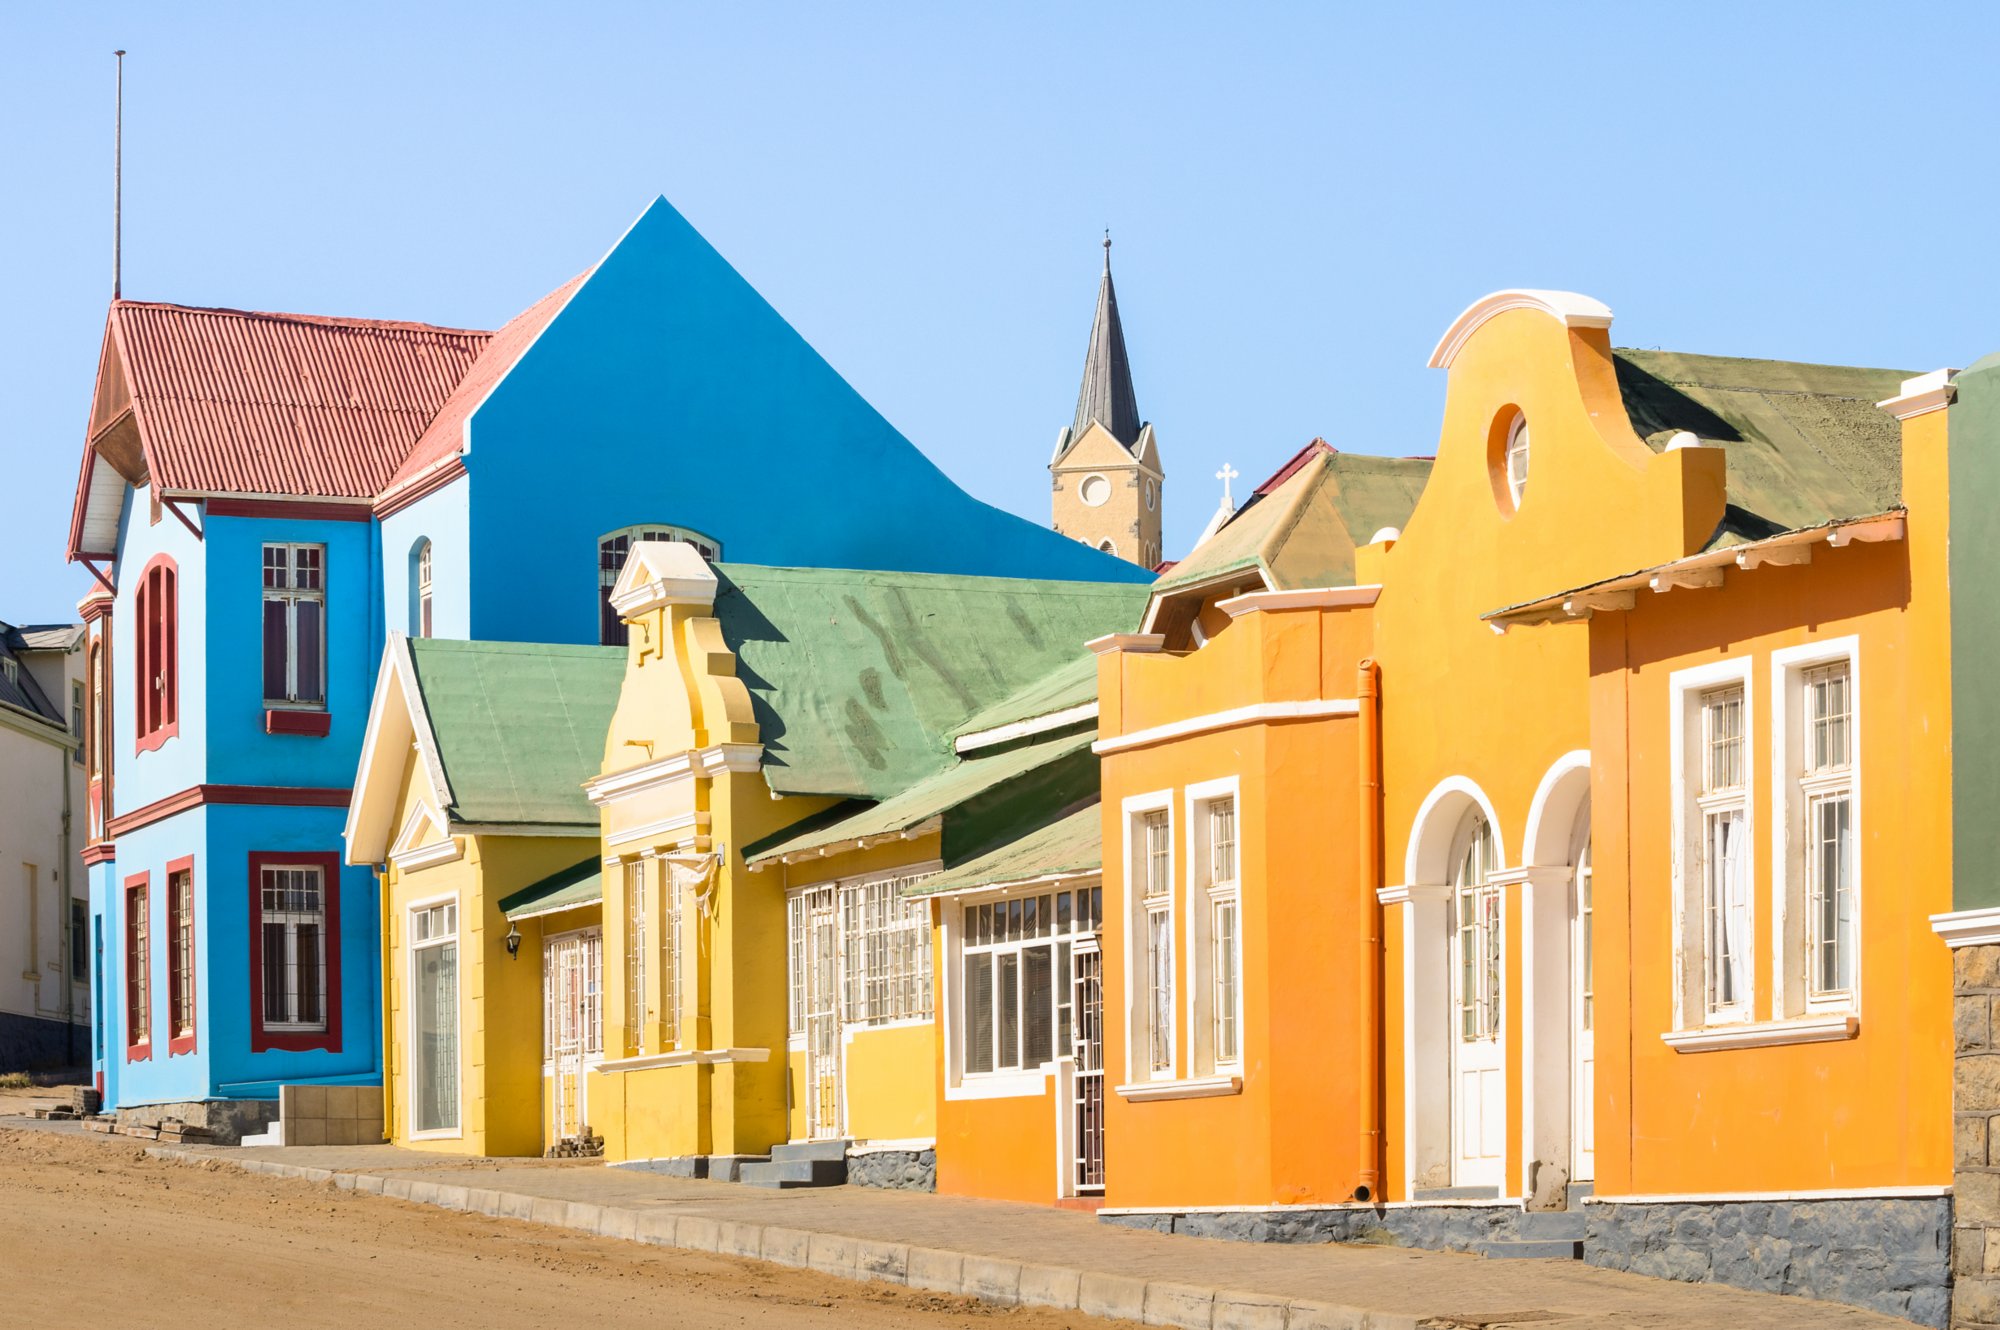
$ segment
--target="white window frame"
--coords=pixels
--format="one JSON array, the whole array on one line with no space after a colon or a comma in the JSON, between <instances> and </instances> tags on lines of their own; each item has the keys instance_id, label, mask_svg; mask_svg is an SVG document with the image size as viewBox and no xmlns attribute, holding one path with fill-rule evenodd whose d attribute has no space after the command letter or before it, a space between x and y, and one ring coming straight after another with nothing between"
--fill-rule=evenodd
<instances>
[{"instance_id":1,"label":"white window frame","mask_svg":"<svg viewBox=\"0 0 2000 1330\"><path fill-rule=\"evenodd\" d=\"M463 1139L465 1114L464 983L463 908L456 893L447 893L410 902L406 907L404 924L409 963L405 1018L407 1059L405 1098L409 1140ZM459 1064L453 1074L458 1098L454 1124L448 1127L417 1129L419 1078L416 1064L418 1044L417 1017L417 979L419 951L442 946L448 942L458 946L459 960L454 966L454 979L458 989L454 1003L454 1047ZM439 907L449 907L452 930L420 941L417 937L417 918Z\"/></svg>"},{"instance_id":2,"label":"white window frame","mask_svg":"<svg viewBox=\"0 0 2000 1330\"><path fill-rule=\"evenodd\" d=\"M337 888L321 864L270 861L258 864L258 914L256 925L260 930L275 922L291 925L310 920L318 925L318 961L320 1020L308 1022L295 1019L302 995L292 979L297 973L296 952L298 937L295 926L286 928L286 954L274 960L285 967L287 1006L291 1016L283 1020L262 1019L262 1028L269 1033L318 1033L327 1031L332 992L327 961L333 945L328 936L329 893ZM320 904L315 916L311 912L270 908L264 902L265 874L298 871L313 874L319 880ZM263 1003L265 976L260 973L255 1001ZM267 948L260 954L263 967L275 963Z\"/></svg>"},{"instance_id":3,"label":"white window frame","mask_svg":"<svg viewBox=\"0 0 2000 1330\"><path fill-rule=\"evenodd\" d=\"M1673 1020L1676 1032L1753 1023L1759 994L1755 908L1757 799L1756 693L1752 686L1752 660L1748 657L1736 657L1675 671L1669 677L1670 715L1670 778L1672 794L1672 883L1674 967ZM1742 821L1750 902L1744 942L1746 992L1740 1004L1715 1014L1707 1011L1707 943L1703 867L1705 860L1705 815L1714 800L1704 801L1698 790L1707 756L1701 712L1705 695L1726 687L1739 688L1742 700Z\"/></svg>"},{"instance_id":4,"label":"white window frame","mask_svg":"<svg viewBox=\"0 0 2000 1330\"><path fill-rule=\"evenodd\" d=\"M939 864L919 868L904 867L841 879L836 884L839 915L839 1008L842 1026L849 1030L931 1024L933 1018L935 965L932 950L930 899L903 895L903 889L936 872ZM857 941L865 953L874 938L880 940L885 973L871 977L871 956L853 956L851 948ZM878 983L888 995L884 1011L876 1012L869 995L870 983ZM868 915L872 895L886 917L870 921ZM898 964L897 952L907 945L906 963Z\"/></svg>"},{"instance_id":5,"label":"white window frame","mask_svg":"<svg viewBox=\"0 0 2000 1330\"><path fill-rule=\"evenodd\" d=\"M1516 510L1520 507L1530 475L1532 456L1532 437L1527 418L1524 413L1517 412L1510 426L1503 456L1503 470L1511 502ZM1517 452L1521 462L1518 477L1514 465Z\"/></svg>"},{"instance_id":6,"label":"white window frame","mask_svg":"<svg viewBox=\"0 0 2000 1330\"><path fill-rule=\"evenodd\" d=\"M1132 1083L1177 1080L1183 1044L1180 1035L1181 1008L1171 995L1166 1008L1175 1027L1166 1032L1167 1066L1155 1067L1151 1051L1154 1034L1149 995L1137 980L1141 969L1147 970L1150 984L1148 912L1144 894L1146 846L1142 829L1145 815L1162 812L1167 816L1167 920L1172 983L1180 984L1181 939L1175 921L1174 900L1178 858L1174 832L1174 794L1171 788L1127 797L1120 803L1123 826L1124 898L1122 904L1127 919L1128 963L1123 967L1126 1040L1126 1081Z\"/></svg>"},{"instance_id":7,"label":"white window frame","mask_svg":"<svg viewBox=\"0 0 2000 1330\"><path fill-rule=\"evenodd\" d=\"M1836 1013L1859 1014L1865 948L1862 857L1863 818L1860 638L1849 634L1771 652L1772 769L1774 784L1770 824L1774 871L1772 961L1778 981L1773 993L1779 1018ZM1811 795L1843 789L1848 793L1854 858L1852 866L1856 928L1853 987L1847 992L1814 996L1811 981L1809 874L1806 818ZM1811 778L1804 773L1804 745L1809 738L1801 684L1810 670L1843 664L1848 672L1848 763L1845 773Z\"/></svg>"},{"instance_id":8,"label":"white window frame","mask_svg":"<svg viewBox=\"0 0 2000 1330\"><path fill-rule=\"evenodd\" d=\"M635 856L618 860L621 919L621 954L624 988L625 1057L645 1056L649 1051L647 1044L647 1017L651 1009L648 994L647 939L652 930L648 927L651 895L647 859Z\"/></svg>"},{"instance_id":9,"label":"white window frame","mask_svg":"<svg viewBox=\"0 0 2000 1330\"><path fill-rule=\"evenodd\" d=\"M327 646L330 633L327 590L329 554L323 542L261 542L260 577L260 606L258 628L260 690L263 666L263 603L277 601L286 604L286 685L284 698L263 697L266 708L322 711L328 709ZM313 601L320 605L319 664L320 699L298 700L298 604ZM317 587L299 588L299 552L312 550L318 553ZM263 582L272 550L284 550L284 585L275 588Z\"/></svg>"},{"instance_id":10,"label":"white window frame","mask_svg":"<svg viewBox=\"0 0 2000 1330\"><path fill-rule=\"evenodd\" d=\"M1062 1044L1059 1025L1052 1030L1052 1059L1037 1066L968 1073L965 1068L965 1034L966 1002L964 967L967 944L965 913L967 908L1044 895L1098 891L1096 929L1082 932L1074 903L1069 933L1049 935L1053 945L1067 937L1073 947L1100 937L1104 926L1104 892L1099 874L1085 874L983 890L968 890L939 897L941 934L935 966L943 1003L942 1022L947 1073L944 1097L953 1101L1042 1096L1047 1093L1050 1074L1073 1051ZM1052 999L1056 996L1054 986L1067 982L1059 963L1059 946L1051 945ZM1038 945L1041 940L1022 940L1021 947ZM1072 1043L1076 1016L1072 1009Z\"/></svg>"},{"instance_id":11,"label":"white window frame","mask_svg":"<svg viewBox=\"0 0 2000 1330\"><path fill-rule=\"evenodd\" d=\"M1186 1050L1192 1076L1239 1073L1243 1064L1244 1020L1243 1006L1242 807L1239 775L1190 784L1183 793L1187 879L1185 914L1186 961L1175 960L1186 975L1183 1017L1191 1046ZM1236 912L1234 1017L1236 1037L1236 1057L1220 1060L1216 1054L1216 981L1214 915L1218 905L1233 902ZM1210 817L1214 806L1225 801L1233 805L1235 825L1235 881L1219 884L1212 881Z\"/></svg>"}]
</instances>

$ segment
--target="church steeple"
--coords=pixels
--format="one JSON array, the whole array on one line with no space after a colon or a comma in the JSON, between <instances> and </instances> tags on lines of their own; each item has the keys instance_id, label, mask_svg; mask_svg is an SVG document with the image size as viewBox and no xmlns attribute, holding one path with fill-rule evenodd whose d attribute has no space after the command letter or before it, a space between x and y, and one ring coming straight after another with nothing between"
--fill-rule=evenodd
<instances>
[{"instance_id":1,"label":"church steeple","mask_svg":"<svg viewBox=\"0 0 2000 1330\"><path fill-rule=\"evenodd\" d=\"M1111 238L1107 229L1103 242L1105 260L1073 428L1079 438L1094 419L1123 445L1131 449L1142 429L1110 266Z\"/></svg>"}]
</instances>

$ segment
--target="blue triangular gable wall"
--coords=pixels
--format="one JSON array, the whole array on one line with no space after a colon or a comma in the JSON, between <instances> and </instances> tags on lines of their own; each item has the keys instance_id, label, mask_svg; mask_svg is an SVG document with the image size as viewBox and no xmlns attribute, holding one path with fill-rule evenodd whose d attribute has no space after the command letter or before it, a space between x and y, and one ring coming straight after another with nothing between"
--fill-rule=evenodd
<instances>
[{"instance_id":1,"label":"blue triangular gable wall","mask_svg":"<svg viewBox=\"0 0 2000 1330\"><path fill-rule=\"evenodd\" d=\"M861 397L663 197L649 207L482 405L470 421L471 539L475 570L472 635L496 640L596 641L595 544L601 533L629 525L656 521L692 527L722 542L725 557L735 562L1105 581L1146 581L1150 573L971 498Z\"/></svg>"}]
</instances>

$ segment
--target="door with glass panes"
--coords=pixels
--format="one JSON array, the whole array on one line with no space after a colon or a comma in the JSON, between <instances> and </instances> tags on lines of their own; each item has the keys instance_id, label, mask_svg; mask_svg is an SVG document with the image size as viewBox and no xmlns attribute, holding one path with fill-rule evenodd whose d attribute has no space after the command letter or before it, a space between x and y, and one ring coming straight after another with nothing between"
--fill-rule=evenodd
<instances>
[{"instance_id":1,"label":"door with glass panes","mask_svg":"<svg viewBox=\"0 0 2000 1330\"><path fill-rule=\"evenodd\" d=\"M1504 1055L1501 1036L1502 950L1502 892L1491 880L1497 866L1492 828L1482 814L1474 812L1461 829L1455 851L1451 899L1453 998L1452 1060L1453 1185L1499 1187L1503 1181L1506 1113Z\"/></svg>"},{"instance_id":2,"label":"door with glass panes","mask_svg":"<svg viewBox=\"0 0 2000 1330\"><path fill-rule=\"evenodd\" d=\"M803 913L803 975L804 1031L806 1039L806 1099L808 1134L811 1139L838 1139L844 1128L839 950L840 936L839 893L833 885L806 890L796 898Z\"/></svg>"},{"instance_id":3,"label":"door with glass panes","mask_svg":"<svg viewBox=\"0 0 2000 1330\"><path fill-rule=\"evenodd\" d=\"M589 1127L588 1072L602 1060L602 932L597 927L555 935L544 943L545 1062L543 1068L547 1110L546 1140L553 1143L580 1138Z\"/></svg>"}]
</instances>

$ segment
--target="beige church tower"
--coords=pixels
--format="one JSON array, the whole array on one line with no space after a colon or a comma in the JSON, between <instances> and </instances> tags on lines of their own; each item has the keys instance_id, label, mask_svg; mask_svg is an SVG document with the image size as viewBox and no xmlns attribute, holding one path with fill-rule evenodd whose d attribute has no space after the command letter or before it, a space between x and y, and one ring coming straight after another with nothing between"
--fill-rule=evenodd
<instances>
[{"instance_id":1,"label":"beige church tower","mask_svg":"<svg viewBox=\"0 0 2000 1330\"><path fill-rule=\"evenodd\" d=\"M1053 482L1052 525L1057 532L1151 569L1162 561L1163 470L1152 425L1140 419L1110 268L1110 236L1104 239L1105 262L1074 422L1061 431L1050 467Z\"/></svg>"}]
</instances>

